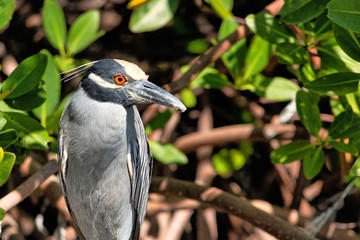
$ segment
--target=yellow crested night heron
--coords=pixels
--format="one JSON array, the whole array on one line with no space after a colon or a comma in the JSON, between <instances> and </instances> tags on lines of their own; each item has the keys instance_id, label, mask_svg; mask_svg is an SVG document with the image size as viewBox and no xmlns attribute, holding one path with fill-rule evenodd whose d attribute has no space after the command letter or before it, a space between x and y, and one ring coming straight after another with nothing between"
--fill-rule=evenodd
<instances>
[{"instance_id":1,"label":"yellow crested night heron","mask_svg":"<svg viewBox=\"0 0 360 240\"><path fill-rule=\"evenodd\" d=\"M60 121L58 149L59 171L65 197L79 239L94 240L102 239L106 240L121 239L139 239L140 230L146 211L150 181L152 170L152 158L141 118L135 104L141 104L156 103L184 111L187 109L176 97L147 80L147 75L136 65L123 60L109 59L104 59L94 62L87 70L77 89L67 103Z\"/></svg>"}]
</instances>

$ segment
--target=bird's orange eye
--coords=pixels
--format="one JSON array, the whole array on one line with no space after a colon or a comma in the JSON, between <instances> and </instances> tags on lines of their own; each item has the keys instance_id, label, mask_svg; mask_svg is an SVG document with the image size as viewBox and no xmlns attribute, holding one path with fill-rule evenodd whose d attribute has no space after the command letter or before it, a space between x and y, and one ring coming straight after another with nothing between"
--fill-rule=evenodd
<instances>
[{"instance_id":1,"label":"bird's orange eye","mask_svg":"<svg viewBox=\"0 0 360 240\"><path fill-rule=\"evenodd\" d=\"M124 75L118 74L113 77L114 78L114 82L119 85L122 85L126 83L127 81L126 77Z\"/></svg>"}]
</instances>

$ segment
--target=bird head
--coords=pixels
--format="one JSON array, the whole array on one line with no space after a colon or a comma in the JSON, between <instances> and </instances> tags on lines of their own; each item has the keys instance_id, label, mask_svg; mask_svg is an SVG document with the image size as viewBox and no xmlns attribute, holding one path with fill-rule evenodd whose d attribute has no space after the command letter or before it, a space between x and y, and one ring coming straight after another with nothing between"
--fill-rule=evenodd
<instances>
[{"instance_id":1,"label":"bird head","mask_svg":"<svg viewBox=\"0 0 360 240\"><path fill-rule=\"evenodd\" d=\"M104 59L95 62L87 71L81 82L81 86L90 97L98 101L105 102L111 102L121 104L125 107L129 107L136 104L141 104L156 103L184 111L187 109L175 96L147 80L148 76L135 64L123 60L111 59Z\"/></svg>"}]
</instances>

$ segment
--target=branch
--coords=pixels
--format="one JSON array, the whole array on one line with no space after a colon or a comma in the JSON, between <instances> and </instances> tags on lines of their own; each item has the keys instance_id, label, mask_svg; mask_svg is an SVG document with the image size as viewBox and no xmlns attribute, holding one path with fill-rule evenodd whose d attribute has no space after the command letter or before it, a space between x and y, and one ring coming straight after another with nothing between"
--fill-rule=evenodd
<instances>
[{"instance_id":1,"label":"branch","mask_svg":"<svg viewBox=\"0 0 360 240\"><path fill-rule=\"evenodd\" d=\"M248 202L234 195L225 192L217 188L213 187L200 186L191 182L168 178L154 177L151 184L150 191L159 193L168 196L186 197L192 199L200 201L206 205L220 209L228 214L232 214L252 223L254 226L258 227L276 237L279 239L295 239L299 240L306 239L314 239L303 232L294 226L275 216L273 216L253 206Z\"/></svg>"},{"instance_id":2,"label":"branch","mask_svg":"<svg viewBox=\"0 0 360 240\"><path fill-rule=\"evenodd\" d=\"M57 161L55 160L50 160L49 162L45 164L43 168L29 178L14 190L2 198L0 200L0 207L7 211L18 204L31 194L34 191L47 179L53 174L57 171L58 166L57 165Z\"/></svg>"},{"instance_id":3,"label":"branch","mask_svg":"<svg viewBox=\"0 0 360 240\"><path fill-rule=\"evenodd\" d=\"M211 130L204 132L196 132L188 134L178 138L174 143L177 148L186 153L196 150L198 147L206 145L216 146L223 145L229 143L246 140L249 141L268 141L269 139L265 136L266 130L273 126L270 124L266 124L262 127L257 127L252 124L242 124L240 125L233 125L215 128ZM293 140L294 136L299 139L308 139L308 134L306 130L302 128L299 128L294 125L290 124L286 124L278 126L277 131L277 136L274 138Z\"/></svg>"},{"instance_id":4,"label":"branch","mask_svg":"<svg viewBox=\"0 0 360 240\"><path fill-rule=\"evenodd\" d=\"M186 87L205 67L219 59L223 53L230 49L231 46L243 38L251 32L247 29L246 25L241 25L236 31L209 49L202 55L196 58L192 61L193 63L190 69L178 79L170 84L166 84L164 87L166 90L172 93L176 93L180 91ZM276 0L267 6L266 6L263 12L268 12L274 16L278 14L284 3L284 0Z\"/></svg>"}]
</instances>

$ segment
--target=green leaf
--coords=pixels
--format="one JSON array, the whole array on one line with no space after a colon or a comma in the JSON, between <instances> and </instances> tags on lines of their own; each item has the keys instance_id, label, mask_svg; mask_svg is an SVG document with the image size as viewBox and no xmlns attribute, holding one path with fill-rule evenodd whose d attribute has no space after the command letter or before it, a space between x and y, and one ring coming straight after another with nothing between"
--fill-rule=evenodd
<instances>
[{"instance_id":1,"label":"green leaf","mask_svg":"<svg viewBox=\"0 0 360 240\"><path fill-rule=\"evenodd\" d=\"M98 10L89 10L78 17L71 26L69 30L67 45L67 54L72 56L83 50L100 37L105 34L105 30L98 31L100 24L100 14Z\"/></svg>"},{"instance_id":2,"label":"green leaf","mask_svg":"<svg viewBox=\"0 0 360 240\"><path fill-rule=\"evenodd\" d=\"M224 39L233 33L240 25L235 19L231 18L227 19L224 19L221 24L219 29L218 36L218 40L220 41Z\"/></svg>"},{"instance_id":3,"label":"green leaf","mask_svg":"<svg viewBox=\"0 0 360 240\"><path fill-rule=\"evenodd\" d=\"M15 154L9 152L5 152L4 155L4 157L0 164L0 186L2 186L7 181L9 177L15 162L16 157Z\"/></svg>"},{"instance_id":4,"label":"green leaf","mask_svg":"<svg viewBox=\"0 0 360 240\"><path fill-rule=\"evenodd\" d=\"M231 84L228 80L227 78L224 74L220 74L215 68L210 67L206 67L203 71L199 73L197 77L190 83L190 88L193 89L201 86L208 89L215 88L222 88L226 86L231 86Z\"/></svg>"},{"instance_id":5,"label":"green leaf","mask_svg":"<svg viewBox=\"0 0 360 240\"><path fill-rule=\"evenodd\" d=\"M300 8L295 10L295 11L290 14L284 15L283 14L280 20L289 24L295 24L308 22L313 19L317 17L323 12L326 7L326 6L330 0L311 0L311 1L304 5Z\"/></svg>"},{"instance_id":6,"label":"green leaf","mask_svg":"<svg viewBox=\"0 0 360 240\"><path fill-rule=\"evenodd\" d=\"M236 149L232 149L230 150L226 149L222 149L212 157L212 163L214 167L214 168L219 175L226 174L233 172L234 170L238 170L241 169L246 162L246 158L244 154L240 151Z\"/></svg>"},{"instance_id":7,"label":"green leaf","mask_svg":"<svg viewBox=\"0 0 360 240\"><path fill-rule=\"evenodd\" d=\"M66 30L66 24L64 14L62 7L58 4L56 0L45 0L44 3L42 15L44 29L47 37L52 46L59 50L62 55L65 53L65 48Z\"/></svg>"},{"instance_id":8,"label":"green leaf","mask_svg":"<svg viewBox=\"0 0 360 240\"><path fill-rule=\"evenodd\" d=\"M0 134L0 145L2 148L6 148L12 144L18 139L18 135L16 131L13 129L6 129L8 130L1 131Z\"/></svg>"},{"instance_id":9,"label":"green leaf","mask_svg":"<svg viewBox=\"0 0 360 240\"><path fill-rule=\"evenodd\" d=\"M194 39L196 40L189 41L187 44L187 49L190 53L201 54L205 52L209 47L209 45L207 41L203 39Z\"/></svg>"},{"instance_id":10,"label":"green leaf","mask_svg":"<svg viewBox=\"0 0 360 240\"><path fill-rule=\"evenodd\" d=\"M343 95L349 93L356 92L358 89L358 83L360 79L360 74L351 72L344 72L342 73L336 73L324 76L306 84L305 83L305 87L314 92L319 94L330 95Z\"/></svg>"},{"instance_id":11,"label":"green leaf","mask_svg":"<svg viewBox=\"0 0 360 240\"><path fill-rule=\"evenodd\" d=\"M245 59L244 73L242 78L244 82L245 81L251 77L261 72L268 65L271 55L271 44L267 41L258 36L256 36L253 38L247 53Z\"/></svg>"},{"instance_id":12,"label":"green leaf","mask_svg":"<svg viewBox=\"0 0 360 240\"><path fill-rule=\"evenodd\" d=\"M286 164L297 160L303 159L313 148L314 144L310 143L309 141L303 140L298 140L285 145L283 145L278 148L271 153L270 156L272 163Z\"/></svg>"},{"instance_id":13,"label":"green leaf","mask_svg":"<svg viewBox=\"0 0 360 240\"><path fill-rule=\"evenodd\" d=\"M345 72L350 71L344 62L340 57L336 51L335 52L334 46L328 44L324 44L315 48L318 50L318 56L320 57L321 61L321 69L331 73L341 72Z\"/></svg>"},{"instance_id":14,"label":"green leaf","mask_svg":"<svg viewBox=\"0 0 360 240\"><path fill-rule=\"evenodd\" d=\"M0 207L0 221L2 221L4 219L6 212L3 208Z\"/></svg>"},{"instance_id":15,"label":"green leaf","mask_svg":"<svg viewBox=\"0 0 360 240\"><path fill-rule=\"evenodd\" d=\"M230 74L232 75L233 79L235 79L239 76L240 76L242 68L244 64L246 51L246 38L244 38L232 45L229 50L224 53L221 57L222 60L224 64L227 68ZM219 40L221 40L225 38L235 31L239 26L240 24L233 19L234 18L230 18L223 21L220 27L218 35Z\"/></svg>"},{"instance_id":16,"label":"green leaf","mask_svg":"<svg viewBox=\"0 0 360 240\"><path fill-rule=\"evenodd\" d=\"M360 176L360 158L359 156L353 165L351 169L349 174L351 177Z\"/></svg>"},{"instance_id":17,"label":"green leaf","mask_svg":"<svg viewBox=\"0 0 360 240\"><path fill-rule=\"evenodd\" d=\"M43 128L39 122L32 118L26 115L20 113L14 112L2 112L7 120L6 129L15 129L18 133L21 139L21 143L25 148L38 149L47 150L47 144L49 140L49 136L47 131Z\"/></svg>"},{"instance_id":18,"label":"green leaf","mask_svg":"<svg viewBox=\"0 0 360 240\"><path fill-rule=\"evenodd\" d=\"M294 83L287 79L281 77L267 78L261 77L257 77L255 80L254 84L255 88L255 93L259 96L274 101L288 101L296 97L296 92L300 89L298 85Z\"/></svg>"},{"instance_id":19,"label":"green leaf","mask_svg":"<svg viewBox=\"0 0 360 240\"><path fill-rule=\"evenodd\" d=\"M285 0L284 4L279 13L279 15L283 17L289 15L298 10L312 0Z\"/></svg>"},{"instance_id":20,"label":"green leaf","mask_svg":"<svg viewBox=\"0 0 360 240\"><path fill-rule=\"evenodd\" d=\"M287 64L302 64L306 62L308 58L307 53L304 47L296 44L291 44L286 42L284 43L278 44L276 48L276 54L280 63Z\"/></svg>"},{"instance_id":21,"label":"green leaf","mask_svg":"<svg viewBox=\"0 0 360 240\"><path fill-rule=\"evenodd\" d=\"M314 149L313 149L305 156L303 164L303 168L305 176L307 179L311 179L315 177L321 170L324 163L325 155L322 149L323 148L318 147Z\"/></svg>"},{"instance_id":22,"label":"green leaf","mask_svg":"<svg viewBox=\"0 0 360 240\"><path fill-rule=\"evenodd\" d=\"M34 89L33 89L27 93L16 98L10 99L5 99L5 103L12 108L16 109L29 111L41 105L45 101L47 97L45 92L41 89L36 88Z\"/></svg>"},{"instance_id":23,"label":"green leaf","mask_svg":"<svg viewBox=\"0 0 360 240\"><path fill-rule=\"evenodd\" d=\"M156 159L162 163L165 164L174 164L172 163L179 164L186 164L188 163L188 159L186 155L178 149L172 144L169 143L165 144L160 143L156 141L151 141L150 139L149 143L152 154L154 157Z\"/></svg>"},{"instance_id":24,"label":"green leaf","mask_svg":"<svg viewBox=\"0 0 360 240\"><path fill-rule=\"evenodd\" d=\"M18 66L4 82L2 86L2 91L3 93L9 90L13 91L5 98L12 99L18 97L32 90L36 86L38 85L43 75L46 68L47 62L47 57L43 54L37 54L27 58L18 65Z\"/></svg>"},{"instance_id":25,"label":"green leaf","mask_svg":"<svg viewBox=\"0 0 360 240\"><path fill-rule=\"evenodd\" d=\"M0 147L0 164L4 158L4 151L2 147Z\"/></svg>"},{"instance_id":26,"label":"green leaf","mask_svg":"<svg viewBox=\"0 0 360 240\"><path fill-rule=\"evenodd\" d=\"M337 150L342 152L346 152L352 154L352 155L356 155L357 153L357 149L353 146L349 144L346 144L342 142L334 141L329 141L329 144Z\"/></svg>"},{"instance_id":27,"label":"green leaf","mask_svg":"<svg viewBox=\"0 0 360 240\"><path fill-rule=\"evenodd\" d=\"M328 5L328 15L329 19L330 19L338 25L344 28L349 29L355 32L360 32L360 24L359 20L360 10L360 5L358 0L332 0Z\"/></svg>"},{"instance_id":28,"label":"green leaf","mask_svg":"<svg viewBox=\"0 0 360 240\"><path fill-rule=\"evenodd\" d=\"M296 43L296 38L290 28L283 24L278 23L278 20L270 14L265 13L261 13L255 15L251 14L246 17L246 24L253 32L269 42L274 44L278 44L286 42L291 43Z\"/></svg>"},{"instance_id":29,"label":"green leaf","mask_svg":"<svg viewBox=\"0 0 360 240\"><path fill-rule=\"evenodd\" d=\"M50 135L55 134L53 133L57 134L58 133L59 123L61 116L67 102L71 95L72 94L68 94L67 96L63 98L56 110L47 118L46 124L46 128L47 128Z\"/></svg>"},{"instance_id":30,"label":"green leaf","mask_svg":"<svg viewBox=\"0 0 360 240\"><path fill-rule=\"evenodd\" d=\"M42 52L47 55L48 63L43 77L44 81L43 89L46 93L47 97L44 103L39 107L33 110L34 115L44 123L46 119L56 108L59 102L60 98L61 85L60 76L52 56L47 50L42 50Z\"/></svg>"},{"instance_id":31,"label":"green leaf","mask_svg":"<svg viewBox=\"0 0 360 240\"><path fill-rule=\"evenodd\" d=\"M296 105L297 111L301 121L306 128L309 132L312 135L317 137L319 135L319 131L322 125L322 122L320 116L320 112L318 107L316 103L314 103L309 94L302 90L299 90L296 95Z\"/></svg>"},{"instance_id":32,"label":"green leaf","mask_svg":"<svg viewBox=\"0 0 360 240\"><path fill-rule=\"evenodd\" d=\"M15 8L15 0L0 0L0 30L2 30L8 23L11 19L13 15Z\"/></svg>"},{"instance_id":33,"label":"green leaf","mask_svg":"<svg viewBox=\"0 0 360 240\"><path fill-rule=\"evenodd\" d=\"M345 29L333 23L333 30L336 41L345 53L349 56L355 60L360 62L360 34L359 34L347 29Z\"/></svg>"},{"instance_id":34,"label":"green leaf","mask_svg":"<svg viewBox=\"0 0 360 240\"><path fill-rule=\"evenodd\" d=\"M187 108L191 108L197 105L197 100L196 96L192 91L192 90L188 88L185 88L180 92L181 100L183 103Z\"/></svg>"},{"instance_id":35,"label":"green leaf","mask_svg":"<svg viewBox=\"0 0 360 240\"><path fill-rule=\"evenodd\" d=\"M227 7L223 0L208 0L209 3L219 17L221 17L223 20L232 18L234 17L230 10Z\"/></svg>"},{"instance_id":36,"label":"green leaf","mask_svg":"<svg viewBox=\"0 0 360 240\"><path fill-rule=\"evenodd\" d=\"M153 31L162 28L172 20L177 9L178 8L179 0L153 0L145 3L134 10L130 18L129 28L132 32L136 33Z\"/></svg>"},{"instance_id":37,"label":"green leaf","mask_svg":"<svg viewBox=\"0 0 360 240\"><path fill-rule=\"evenodd\" d=\"M163 128L168 121L171 117L173 113L171 110L166 110L162 112L157 114L145 127L146 133L148 135L153 131L157 129Z\"/></svg>"},{"instance_id":38,"label":"green leaf","mask_svg":"<svg viewBox=\"0 0 360 240\"><path fill-rule=\"evenodd\" d=\"M0 111L0 130L2 130L2 129L5 125L7 121L6 120L3 116L3 115Z\"/></svg>"},{"instance_id":39,"label":"green leaf","mask_svg":"<svg viewBox=\"0 0 360 240\"><path fill-rule=\"evenodd\" d=\"M336 116L334 120L331 124L328 131L329 136L330 136L335 139L340 137L339 136L345 131L350 128L352 124L354 119L354 115L352 111L341 112L338 116Z\"/></svg>"}]
</instances>

